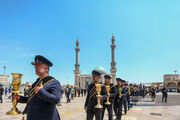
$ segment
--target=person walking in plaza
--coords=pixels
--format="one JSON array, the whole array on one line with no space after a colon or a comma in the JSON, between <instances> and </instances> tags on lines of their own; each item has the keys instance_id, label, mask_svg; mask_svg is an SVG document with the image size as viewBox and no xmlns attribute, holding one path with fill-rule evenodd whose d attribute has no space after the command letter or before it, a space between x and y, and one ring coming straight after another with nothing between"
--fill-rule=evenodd
<instances>
[{"instance_id":1,"label":"person walking in plaza","mask_svg":"<svg viewBox=\"0 0 180 120\"><path fill-rule=\"evenodd\" d=\"M0 103L3 103L2 94L3 96L3 88L1 84L0 87Z\"/></svg>"},{"instance_id":2,"label":"person walking in plaza","mask_svg":"<svg viewBox=\"0 0 180 120\"><path fill-rule=\"evenodd\" d=\"M12 91L11 85L10 87L9 85L9 91L8 89L9 93L9 94L8 98L11 99L12 95L11 91Z\"/></svg>"},{"instance_id":3,"label":"person walking in plaza","mask_svg":"<svg viewBox=\"0 0 180 120\"><path fill-rule=\"evenodd\" d=\"M37 55L34 62L32 62L32 65L34 65L36 74L39 78L34 82L28 94L28 97L21 96L17 95L13 95L12 99L14 102L15 98L19 103L27 103L27 104L24 111L23 110L23 114L26 114L27 112L27 120L60 120L60 117L57 109L56 108L56 104L58 103L61 96L61 87L60 82L53 77L51 76L49 76L49 68L54 65L46 58L40 55Z\"/></svg>"},{"instance_id":4,"label":"person walking in plaza","mask_svg":"<svg viewBox=\"0 0 180 120\"><path fill-rule=\"evenodd\" d=\"M80 90L82 89L78 88L77 90L78 94L78 97L80 97Z\"/></svg>"},{"instance_id":5,"label":"person walking in plaza","mask_svg":"<svg viewBox=\"0 0 180 120\"><path fill-rule=\"evenodd\" d=\"M166 103L167 101L168 93L166 92L168 92L166 88L164 87L162 90L162 102L164 102L164 98Z\"/></svg>"},{"instance_id":6,"label":"person walking in plaza","mask_svg":"<svg viewBox=\"0 0 180 120\"><path fill-rule=\"evenodd\" d=\"M64 87L65 97L67 97L67 84L65 88Z\"/></svg>"},{"instance_id":7,"label":"person walking in plaza","mask_svg":"<svg viewBox=\"0 0 180 120\"><path fill-rule=\"evenodd\" d=\"M137 105L136 104L138 101L138 96L140 96L139 89L138 91L138 86L137 85L133 85L133 89L131 93L133 105Z\"/></svg>"},{"instance_id":8,"label":"person walking in plaza","mask_svg":"<svg viewBox=\"0 0 180 120\"><path fill-rule=\"evenodd\" d=\"M74 97L78 96L77 95L77 87L75 87L74 90Z\"/></svg>"},{"instance_id":9,"label":"person walking in plaza","mask_svg":"<svg viewBox=\"0 0 180 120\"><path fill-rule=\"evenodd\" d=\"M81 95L83 98L83 92L84 94L83 88L81 88Z\"/></svg>"},{"instance_id":10,"label":"person walking in plaza","mask_svg":"<svg viewBox=\"0 0 180 120\"><path fill-rule=\"evenodd\" d=\"M102 108L98 108L94 107L97 105L97 100L100 100L101 101L101 105L103 100L103 99L107 97L106 90L105 91L105 86L102 86L101 88L100 95L102 96L97 96L96 85L97 84L98 84L100 79L100 75L102 74L100 70L93 70L92 73L93 84L92 82L88 87L87 91L87 95L84 108L87 113L86 118L86 120L93 120L94 115L95 117L95 119L98 120L102 120Z\"/></svg>"},{"instance_id":11,"label":"person walking in plaza","mask_svg":"<svg viewBox=\"0 0 180 120\"><path fill-rule=\"evenodd\" d=\"M73 101L74 97L74 89L72 85L71 90L71 98Z\"/></svg>"},{"instance_id":12,"label":"person walking in plaza","mask_svg":"<svg viewBox=\"0 0 180 120\"><path fill-rule=\"evenodd\" d=\"M67 96L67 103L70 103L71 101L70 97L71 93L71 89L68 85L67 90L67 94L66 92Z\"/></svg>"},{"instance_id":13,"label":"person walking in plaza","mask_svg":"<svg viewBox=\"0 0 180 120\"><path fill-rule=\"evenodd\" d=\"M7 97L8 90L9 89L5 88L5 97Z\"/></svg>"},{"instance_id":14,"label":"person walking in plaza","mask_svg":"<svg viewBox=\"0 0 180 120\"><path fill-rule=\"evenodd\" d=\"M86 89L84 89L83 92L84 92L84 96L86 96Z\"/></svg>"},{"instance_id":15,"label":"person walking in plaza","mask_svg":"<svg viewBox=\"0 0 180 120\"><path fill-rule=\"evenodd\" d=\"M105 82L104 82L106 87L108 84L110 87L109 95L107 92L108 95L107 95L109 98L109 102L112 104L106 104L107 100L106 98L103 102L102 120L103 120L105 111L107 107L108 115L108 120L113 120L113 110L112 109L113 101L115 94L115 90L113 86L114 86L111 82L110 84L111 76L107 75L104 76Z\"/></svg>"},{"instance_id":16,"label":"person walking in plaza","mask_svg":"<svg viewBox=\"0 0 180 120\"><path fill-rule=\"evenodd\" d=\"M155 90L152 88L150 88L151 97L154 102L155 99Z\"/></svg>"}]
</instances>

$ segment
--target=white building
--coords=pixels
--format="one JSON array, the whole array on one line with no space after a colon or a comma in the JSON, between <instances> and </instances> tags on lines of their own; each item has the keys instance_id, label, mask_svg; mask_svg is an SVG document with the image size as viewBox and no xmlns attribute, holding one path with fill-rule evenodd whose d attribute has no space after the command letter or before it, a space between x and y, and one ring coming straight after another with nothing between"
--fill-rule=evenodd
<instances>
[{"instance_id":1,"label":"white building","mask_svg":"<svg viewBox=\"0 0 180 120\"><path fill-rule=\"evenodd\" d=\"M9 85L10 81L9 80L9 75L0 75L0 84L5 85Z\"/></svg>"}]
</instances>

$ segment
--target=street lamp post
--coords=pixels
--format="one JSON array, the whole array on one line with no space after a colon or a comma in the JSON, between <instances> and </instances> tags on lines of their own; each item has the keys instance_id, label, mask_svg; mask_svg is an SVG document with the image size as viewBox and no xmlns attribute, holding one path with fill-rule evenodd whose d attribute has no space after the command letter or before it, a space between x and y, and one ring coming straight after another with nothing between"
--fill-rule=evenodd
<instances>
[{"instance_id":1,"label":"street lamp post","mask_svg":"<svg viewBox=\"0 0 180 120\"><path fill-rule=\"evenodd\" d=\"M6 66L3 66L4 70L4 74L5 76L5 72Z\"/></svg>"},{"instance_id":2,"label":"street lamp post","mask_svg":"<svg viewBox=\"0 0 180 120\"><path fill-rule=\"evenodd\" d=\"M174 70L174 71L176 75L177 70Z\"/></svg>"},{"instance_id":3,"label":"street lamp post","mask_svg":"<svg viewBox=\"0 0 180 120\"><path fill-rule=\"evenodd\" d=\"M178 90L178 84L176 84L176 93ZM176 76L176 74L177 70L174 70Z\"/></svg>"}]
</instances>

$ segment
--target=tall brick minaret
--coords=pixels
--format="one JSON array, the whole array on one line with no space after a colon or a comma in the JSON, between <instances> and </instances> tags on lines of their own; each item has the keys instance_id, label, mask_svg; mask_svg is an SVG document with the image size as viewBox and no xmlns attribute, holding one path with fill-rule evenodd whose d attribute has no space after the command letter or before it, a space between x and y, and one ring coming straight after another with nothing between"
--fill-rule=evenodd
<instances>
[{"instance_id":1,"label":"tall brick minaret","mask_svg":"<svg viewBox=\"0 0 180 120\"><path fill-rule=\"evenodd\" d=\"M115 85L116 81L116 73L117 69L116 68L115 55L115 48L116 46L114 42L115 42L114 35L112 35L112 37L111 42L112 40L111 49L111 57L112 55L111 69L110 69L112 76L112 81Z\"/></svg>"},{"instance_id":2,"label":"tall brick minaret","mask_svg":"<svg viewBox=\"0 0 180 120\"><path fill-rule=\"evenodd\" d=\"M79 88L80 79L80 75L81 71L80 70L79 57L79 52L80 50L79 45L79 41L77 37L75 52L76 50L76 61L74 73L75 85L77 85Z\"/></svg>"}]
</instances>

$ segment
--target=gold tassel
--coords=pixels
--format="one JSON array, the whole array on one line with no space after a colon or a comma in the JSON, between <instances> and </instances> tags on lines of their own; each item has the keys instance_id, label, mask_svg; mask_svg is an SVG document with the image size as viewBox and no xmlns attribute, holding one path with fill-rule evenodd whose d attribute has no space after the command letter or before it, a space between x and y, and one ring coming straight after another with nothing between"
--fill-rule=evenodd
<instances>
[{"instance_id":1,"label":"gold tassel","mask_svg":"<svg viewBox=\"0 0 180 120\"><path fill-rule=\"evenodd\" d=\"M23 115L22 120L25 120L24 116Z\"/></svg>"}]
</instances>

